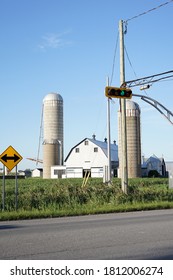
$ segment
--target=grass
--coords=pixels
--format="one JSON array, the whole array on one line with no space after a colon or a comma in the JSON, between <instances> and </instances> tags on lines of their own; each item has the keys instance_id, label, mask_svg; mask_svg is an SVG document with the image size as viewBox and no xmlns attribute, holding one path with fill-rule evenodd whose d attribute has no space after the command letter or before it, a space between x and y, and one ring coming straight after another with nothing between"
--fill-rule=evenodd
<instances>
[{"instance_id":1,"label":"grass","mask_svg":"<svg viewBox=\"0 0 173 280\"><path fill-rule=\"evenodd\" d=\"M121 181L118 179L113 179L112 185L104 185L101 179L89 179L86 186L82 188L82 179L58 179L60 180L28 178L18 180L18 208L15 212L15 196L14 192L15 184L14 180L6 180L6 190L5 211L0 210L0 221L7 220L27 219L69 216L119 212L135 211L159 209L173 208L173 190L168 188L168 179L158 178L149 178L129 179L128 195L124 194L121 190ZM2 204L1 197L0 199L0 204Z\"/></svg>"}]
</instances>

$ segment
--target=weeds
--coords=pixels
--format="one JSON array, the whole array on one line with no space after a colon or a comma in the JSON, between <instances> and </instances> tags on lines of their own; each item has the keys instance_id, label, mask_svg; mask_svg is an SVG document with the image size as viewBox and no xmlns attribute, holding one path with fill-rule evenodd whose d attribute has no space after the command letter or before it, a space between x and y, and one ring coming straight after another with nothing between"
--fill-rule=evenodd
<instances>
[{"instance_id":1,"label":"weeds","mask_svg":"<svg viewBox=\"0 0 173 280\"><path fill-rule=\"evenodd\" d=\"M5 211L0 211L0 220L9 219L14 219L44 217L49 217L86 214L114 212L133 211L160 208L158 209L173 207L173 190L168 188L168 179L155 178L135 179L130 179L129 182L128 194L124 194L121 189L120 179L114 179L111 185L104 185L101 179L90 179L87 185L82 188L82 179L68 179L56 180L46 179L48 180L30 178L28 179L22 179L18 181L19 188L18 203L18 210L14 212L15 208L14 181L12 180L6 180L6 190ZM1 197L0 199L0 205L2 204Z\"/></svg>"}]
</instances>

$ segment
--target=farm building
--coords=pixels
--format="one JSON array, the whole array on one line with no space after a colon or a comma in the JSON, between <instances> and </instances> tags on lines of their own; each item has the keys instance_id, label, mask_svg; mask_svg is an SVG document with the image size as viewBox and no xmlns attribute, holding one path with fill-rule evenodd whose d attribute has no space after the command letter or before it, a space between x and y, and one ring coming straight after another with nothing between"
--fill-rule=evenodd
<instances>
[{"instance_id":1,"label":"farm building","mask_svg":"<svg viewBox=\"0 0 173 280\"><path fill-rule=\"evenodd\" d=\"M157 156L153 155L152 156L148 158L144 158L143 156L142 163L142 175L143 177L158 176L156 175L165 177L166 175L166 166L165 162L163 158L158 158Z\"/></svg>"},{"instance_id":2,"label":"farm building","mask_svg":"<svg viewBox=\"0 0 173 280\"><path fill-rule=\"evenodd\" d=\"M32 171L32 177L43 177L43 168L37 168L33 170Z\"/></svg>"},{"instance_id":3,"label":"farm building","mask_svg":"<svg viewBox=\"0 0 173 280\"><path fill-rule=\"evenodd\" d=\"M104 141L97 141L94 134L92 138L85 138L71 149L67 156L65 160L65 164L66 168L65 173L66 173L65 178L82 178L85 176L95 177L95 178L104 176L104 171L108 165L107 149L108 145L106 137ZM110 145L111 153L111 171L113 176L117 176L118 160L118 147L115 141L113 142L115 143ZM58 167L52 165L51 171L52 175L50 176L53 178L58 177L57 175L59 172Z\"/></svg>"},{"instance_id":4,"label":"farm building","mask_svg":"<svg viewBox=\"0 0 173 280\"><path fill-rule=\"evenodd\" d=\"M54 165L56 166L51 166L51 177L52 179L61 178L66 178L66 166L60 165Z\"/></svg>"},{"instance_id":5,"label":"farm building","mask_svg":"<svg viewBox=\"0 0 173 280\"><path fill-rule=\"evenodd\" d=\"M72 148L67 156L65 160L66 166L66 173L67 177L83 177L87 175L89 172L89 176L94 177L103 177L104 169L108 164L108 162L107 149L108 145L106 137L104 141L100 141L96 140L95 135L93 135L93 138L86 138ZM117 173L118 161L118 147L115 142L113 142L115 143L110 145L111 153L111 167L112 173L115 177Z\"/></svg>"}]
</instances>

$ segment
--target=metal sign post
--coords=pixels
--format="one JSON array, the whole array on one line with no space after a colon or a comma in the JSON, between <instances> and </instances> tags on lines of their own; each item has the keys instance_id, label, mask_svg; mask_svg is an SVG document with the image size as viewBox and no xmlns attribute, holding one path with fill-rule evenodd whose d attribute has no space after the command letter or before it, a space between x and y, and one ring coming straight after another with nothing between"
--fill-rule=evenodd
<instances>
[{"instance_id":1,"label":"metal sign post","mask_svg":"<svg viewBox=\"0 0 173 280\"><path fill-rule=\"evenodd\" d=\"M3 165L3 175L2 190L2 209L4 212L5 208L5 165Z\"/></svg>"},{"instance_id":2,"label":"metal sign post","mask_svg":"<svg viewBox=\"0 0 173 280\"><path fill-rule=\"evenodd\" d=\"M17 210L18 206L18 188L17 171L17 164L23 159L21 155L11 146L9 146L0 156L0 160L3 164L3 176L2 193L2 209L4 212L5 208L5 165L10 171L15 167L16 167L15 170L16 170L15 173L15 210Z\"/></svg>"},{"instance_id":3,"label":"metal sign post","mask_svg":"<svg viewBox=\"0 0 173 280\"><path fill-rule=\"evenodd\" d=\"M18 206L18 185L17 170L17 164L16 166L15 170L16 168L15 175L15 210L17 210Z\"/></svg>"}]
</instances>

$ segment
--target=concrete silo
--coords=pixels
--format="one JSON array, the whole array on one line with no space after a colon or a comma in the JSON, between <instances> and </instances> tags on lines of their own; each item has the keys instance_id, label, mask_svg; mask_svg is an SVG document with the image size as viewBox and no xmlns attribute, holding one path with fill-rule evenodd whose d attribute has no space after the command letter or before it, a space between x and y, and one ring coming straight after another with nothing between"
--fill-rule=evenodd
<instances>
[{"instance_id":1,"label":"concrete silo","mask_svg":"<svg viewBox=\"0 0 173 280\"><path fill-rule=\"evenodd\" d=\"M128 177L131 178L141 177L141 137L140 116L140 108L138 104L137 103L130 100L126 100L126 116L127 136L127 155L128 173ZM119 149L118 147L119 153L119 177L121 177L121 166L122 160L121 139L121 113L120 111L118 112L119 118Z\"/></svg>"},{"instance_id":2,"label":"concrete silo","mask_svg":"<svg viewBox=\"0 0 173 280\"><path fill-rule=\"evenodd\" d=\"M63 135L63 99L60 94L54 93L49 93L43 100L43 178L51 178L51 166L56 165L63 165L63 155L64 145L63 140L64 142Z\"/></svg>"}]
</instances>

